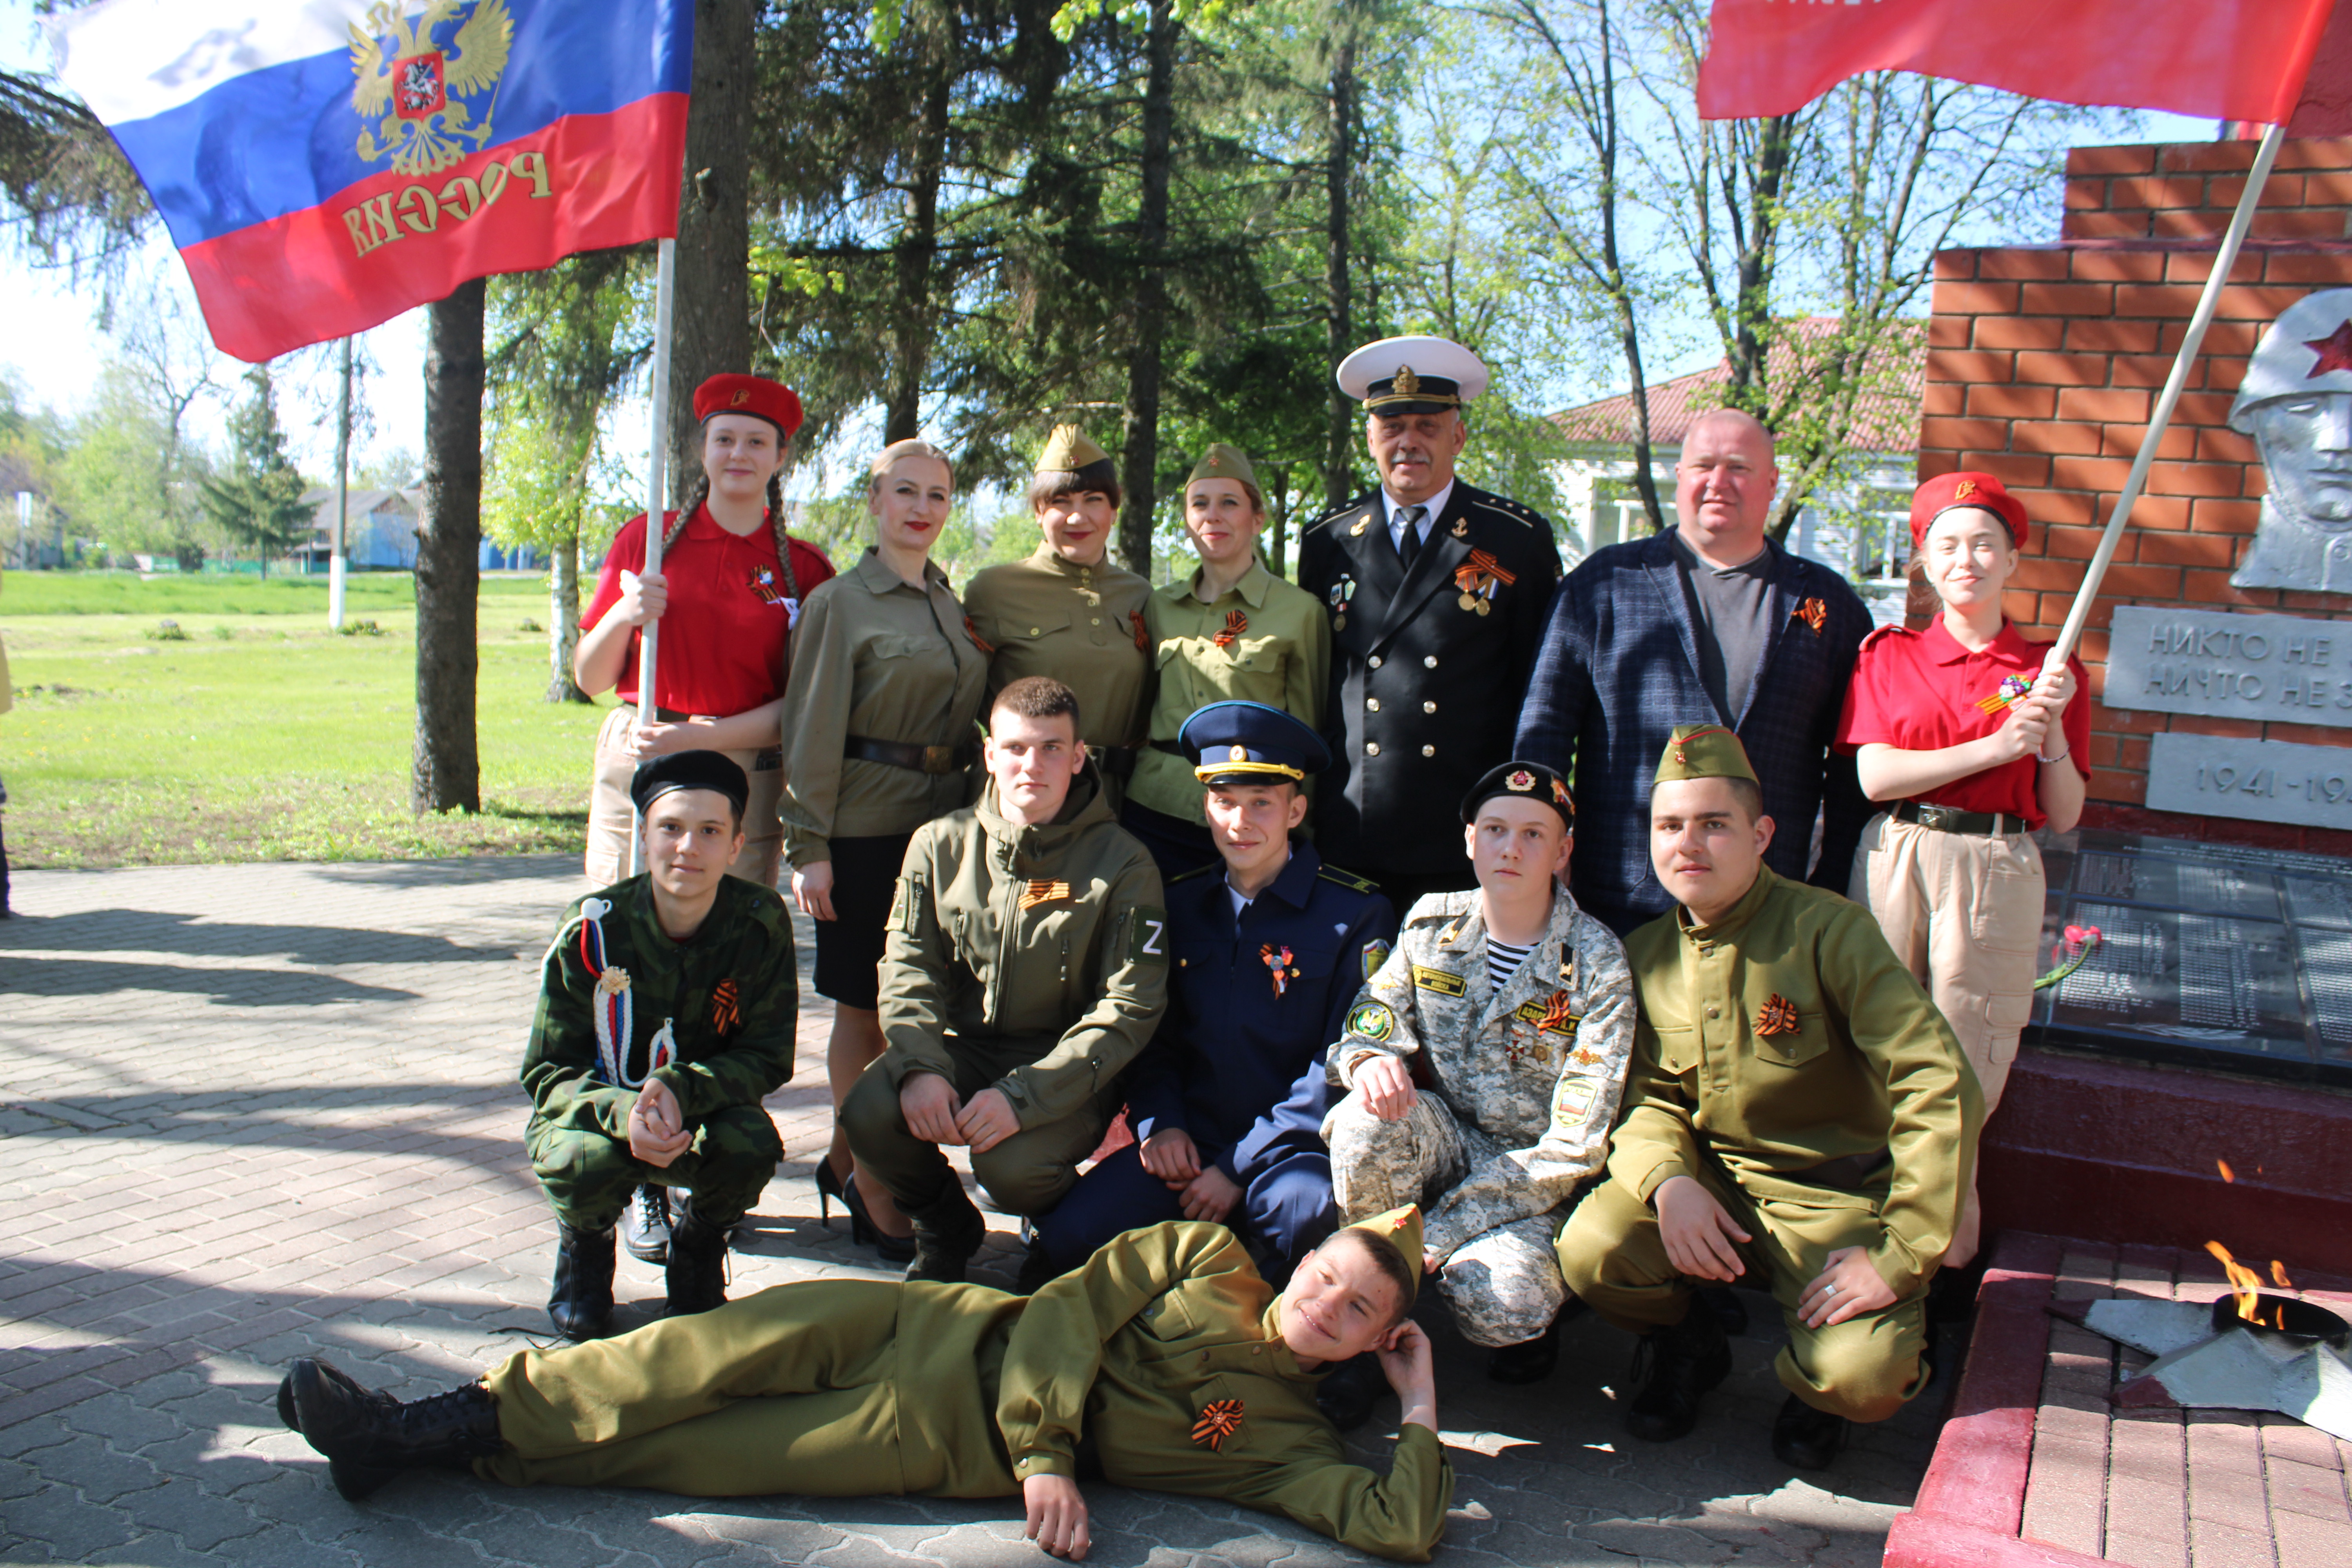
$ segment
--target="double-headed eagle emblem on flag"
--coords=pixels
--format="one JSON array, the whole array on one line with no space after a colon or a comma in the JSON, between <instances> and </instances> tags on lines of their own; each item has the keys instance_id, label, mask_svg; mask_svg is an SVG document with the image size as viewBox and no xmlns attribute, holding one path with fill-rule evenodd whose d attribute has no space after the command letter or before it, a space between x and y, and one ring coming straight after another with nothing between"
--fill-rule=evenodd
<instances>
[{"instance_id":1,"label":"double-headed eagle emblem on flag","mask_svg":"<svg viewBox=\"0 0 2352 1568\"><path fill-rule=\"evenodd\" d=\"M351 29L350 55L357 81L352 101L361 117L382 117L374 130L362 127L356 146L362 159L372 163L389 153L391 169L409 176L429 174L452 166L489 143L495 88L507 64L514 28L504 0L430 0L413 26L405 20L400 0L378 0ZM439 38L436 30L454 25L454 34Z\"/></svg>"}]
</instances>

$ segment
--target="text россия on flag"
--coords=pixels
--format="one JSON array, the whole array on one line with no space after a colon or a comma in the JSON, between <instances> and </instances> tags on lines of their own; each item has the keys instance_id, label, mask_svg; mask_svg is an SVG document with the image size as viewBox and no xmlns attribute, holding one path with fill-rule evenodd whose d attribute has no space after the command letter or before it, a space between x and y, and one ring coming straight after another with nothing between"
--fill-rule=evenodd
<instances>
[{"instance_id":1,"label":"text \u0440\u043e\u0441\u0441\u0438\u044f on flag","mask_svg":"<svg viewBox=\"0 0 2352 1568\"><path fill-rule=\"evenodd\" d=\"M675 235L691 56L692 0L110 0L47 21L60 76L111 132L150 194L184 260L215 342L249 362L365 329L482 275L541 268L572 253Z\"/></svg>"},{"instance_id":2,"label":"text \u0440\u043e\u0441\u0441\u0438\u044f on flag","mask_svg":"<svg viewBox=\"0 0 2352 1568\"><path fill-rule=\"evenodd\" d=\"M1985 85L2055 101L2164 110L2211 118L2283 123L2292 115L2335 0L1716 0L1696 93L1701 114L1713 120L1791 113L1850 76L1893 69Z\"/></svg>"}]
</instances>

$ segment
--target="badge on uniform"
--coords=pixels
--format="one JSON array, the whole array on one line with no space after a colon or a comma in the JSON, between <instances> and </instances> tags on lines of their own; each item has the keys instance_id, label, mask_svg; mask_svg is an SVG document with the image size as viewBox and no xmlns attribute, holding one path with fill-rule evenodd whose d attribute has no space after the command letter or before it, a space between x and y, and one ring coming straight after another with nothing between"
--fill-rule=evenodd
<instances>
[{"instance_id":1,"label":"badge on uniform","mask_svg":"<svg viewBox=\"0 0 2352 1568\"><path fill-rule=\"evenodd\" d=\"M1223 1399L1212 1402L1204 1407L1192 1431L1192 1439L1195 1444L1210 1447L1213 1452L1221 1450L1222 1442L1237 1432L1244 1414L1244 1403L1238 1399Z\"/></svg>"},{"instance_id":2,"label":"badge on uniform","mask_svg":"<svg viewBox=\"0 0 2352 1568\"><path fill-rule=\"evenodd\" d=\"M1297 977L1299 972L1295 965L1293 950L1286 946L1277 948L1271 942L1261 946L1260 959L1271 971L1274 994L1277 999L1284 995L1289 980Z\"/></svg>"},{"instance_id":3,"label":"badge on uniform","mask_svg":"<svg viewBox=\"0 0 2352 1568\"><path fill-rule=\"evenodd\" d=\"M1392 944L1386 941L1375 939L1363 944L1361 959L1362 975L1367 982L1372 979L1393 951Z\"/></svg>"},{"instance_id":4,"label":"badge on uniform","mask_svg":"<svg viewBox=\"0 0 2352 1568\"><path fill-rule=\"evenodd\" d=\"M1516 574L1504 568L1489 552L1474 549L1469 558L1454 574L1456 586L1461 592L1457 602L1460 608L1484 616L1490 615L1499 586L1516 584Z\"/></svg>"},{"instance_id":5,"label":"badge on uniform","mask_svg":"<svg viewBox=\"0 0 2352 1568\"><path fill-rule=\"evenodd\" d=\"M1798 1033L1801 1029L1801 1018L1796 1006L1780 994L1773 993L1759 1010L1755 1028L1755 1034L1766 1037Z\"/></svg>"},{"instance_id":6,"label":"badge on uniform","mask_svg":"<svg viewBox=\"0 0 2352 1568\"><path fill-rule=\"evenodd\" d=\"M1978 700L1975 706L1989 715L2003 712L2023 700L2032 690L2033 679L2021 674L2012 674L2003 679L1995 693Z\"/></svg>"},{"instance_id":7,"label":"badge on uniform","mask_svg":"<svg viewBox=\"0 0 2352 1568\"><path fill-rule=\"evenodd\" d=\"M1363 1001L1357 1004L1347 1017L1346 1029L1347 1033L1377 1042L1389 1040L1394 1030L1394 1015L1385 1005L1371 1001Z\"/></svg>"},{"instance_id":8,"label":"badge on uniform","mask_svg":"<svg viewBox=\"0 0 2352 1568\"><path fill-rule=\"evenodd\" d=\"M1412 979L1416 987L1446 996L1458 998L1466 994L1466 980L1462 976L1436 968L1416 964L1412 967Z\"/></svg>"}]
</instances>

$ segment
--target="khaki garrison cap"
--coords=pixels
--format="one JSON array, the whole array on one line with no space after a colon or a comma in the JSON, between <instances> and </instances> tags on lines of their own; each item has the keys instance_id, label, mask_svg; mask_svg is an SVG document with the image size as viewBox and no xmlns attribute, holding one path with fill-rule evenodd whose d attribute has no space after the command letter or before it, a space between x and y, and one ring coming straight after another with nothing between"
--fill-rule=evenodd
<instances>
[{"instance_id":1,"label":"khaki garrison cap","mask_svg":"<svg viewBox=\"0 0 2352 1568\"><path fill-rule=\"evenodd\" d=\"M1675 727L1662 756L1653 784L1713 777L1744 779L1754 784L1759 783L1741 742L1731 731L1718 724L1693 724Z\"/></svg>"}]
</instances>

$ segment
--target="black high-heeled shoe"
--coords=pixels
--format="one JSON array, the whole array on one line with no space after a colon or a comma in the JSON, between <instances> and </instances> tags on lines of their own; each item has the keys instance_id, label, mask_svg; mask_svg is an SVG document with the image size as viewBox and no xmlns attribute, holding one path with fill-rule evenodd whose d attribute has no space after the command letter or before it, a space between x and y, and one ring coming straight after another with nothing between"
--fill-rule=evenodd
<instances>
[{"instance_id":1,"label":"black high-heeled shoe","mask_svg":"<svg viewBox=\"0 0 2352 1568\"><path fill-rule=\"evenodd\" d=\"M820 1223L829 1227L829 1213L832 1201L841 1201L845 1208L849 1206L844 1194L844 1182L831 1165L829 1156L821 1156L815 1167L814 1180L820 1200Z\"/></svg>"},{"instance_id":2,"label":"black high-heeled shoe","mask_svg":"<svg viewBox=\"0 0 2352 1568\"><path fill-rule=\"evenodd\" d=\"M840 1182L838 1194L852 1221L852 1238L855 1245L872 1246L885 1261L906 1264L915 1258L916 1244L912 1237L896 1237L880 1231L865 1207L854 1175Z\"/></svg>"}]
</instances>

